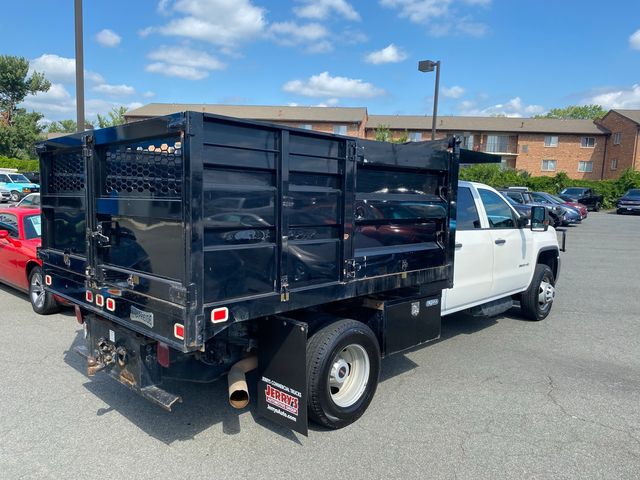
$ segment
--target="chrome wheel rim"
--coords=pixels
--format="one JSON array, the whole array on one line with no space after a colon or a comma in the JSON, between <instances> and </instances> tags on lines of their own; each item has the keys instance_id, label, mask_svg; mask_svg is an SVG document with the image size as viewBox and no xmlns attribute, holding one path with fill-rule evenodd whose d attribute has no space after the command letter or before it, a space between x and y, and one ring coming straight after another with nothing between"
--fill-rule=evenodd
<instances>
[{"instance_id":1,"label":"chrome wheel rim","mask_svg":"<svg viewBox=\"0 0 640 480\"><path fill-rule=\"evenodd\" d=\"M334 403L338 406L344 408L348 407L354 404L361 398L365 391L367 386L370 373L370 361L367 353L362 346L355 344L350 344L337 353L331 364L331 369L329 373L329 385L331 397Z\"/></svg>"},{"instance_id":2,"label":"chrome wheel rim","mask_svg":"<svg viewBox=\"0 0 640 480\"><path fill-rule=\"evenodd\" d=\"M545 276L541 282L539 287L538 302L539 307L542 311L546 311L550 307L554 300L555 296L555 288L548 277Z\"/></svg>"},{"instance_id":3,"label":"chrome wheel rim","mask_svg":"<svg viewBox=\"0 0 640 480\"><path fill-rule=\"evenodd\" d=\"M32 304L38 308L42 308L45 302L45 298L46 294L43 283L42 276L38 271L32 275L30 285L30 293Z\"/></svg>"}]
</instances>

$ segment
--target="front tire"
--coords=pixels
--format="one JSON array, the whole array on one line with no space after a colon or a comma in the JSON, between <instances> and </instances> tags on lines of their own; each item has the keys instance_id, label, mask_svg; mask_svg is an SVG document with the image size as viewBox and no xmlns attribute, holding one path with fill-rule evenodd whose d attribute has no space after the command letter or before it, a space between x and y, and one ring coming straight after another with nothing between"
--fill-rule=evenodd
<instances>
[{"instance_id":1,"label":"front tire","mask_svg":"<svg viewBox=\"0 0 640 480\"><path fill-rule=\"evenodd\" d=\"M10 200L13 202L19 202L21 198L21 196L19 192L17 191L11 191L10 196Z\"/></svg>"},{"instance_id":2,"label":"front tire","mask_svg":"<svg viewBox=\"0 0 640 480\"><path fill-rule=\"evenodd\" d=\"M555 296L555 281L553 272L546 264L538 264L535 269L533 278L527 290L521 294L520 301L522 314L528 319L534 321L539 321L544 319L549 315Z\"/></svg>"},{"instance_id":3,"label":"front tire","mask_svg":"<svg viewBox=\"0 0 640 480\"><path fill-rule=\"evenodd\" d=\"M38 265L31 270L29 277L29 299L32 307L35 312L41 315L46 315L58 312L60 308L53 296L53 295L45 290L44 281L42 270Z\"/></svg>"},{"instance_id":4,"label":"front tire","mask_svg":"<svg viewBox=\"0 0 640 480\"><path fill-rule=\"evenodd\" d=\"M593 209L596 213L597 212L601 209L601 205L600 202L596 202Z\"/></svg>"},{"instance_id":5,"label":"front tire","mask_svg":"<svg viewBox=\"0 0 640 480\"><path fill-rule=\"evenodd\" d=\"M381 358L379 345L376 336L369 327L358 321L343 319L330 324L315 333L309 340L307 346L307 367L308 407L310 419L323 426L332 429L338 429L353 423L364 413L371 402L377 388Z\"/></svg>"}]
</instances>

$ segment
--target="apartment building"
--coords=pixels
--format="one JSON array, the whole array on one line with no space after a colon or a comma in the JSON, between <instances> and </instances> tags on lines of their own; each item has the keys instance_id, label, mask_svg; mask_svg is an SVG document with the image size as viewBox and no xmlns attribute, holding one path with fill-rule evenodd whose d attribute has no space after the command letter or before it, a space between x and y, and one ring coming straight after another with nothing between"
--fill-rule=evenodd
<instances>
[{"instance_id":1,"label":"apartment building","mask_svg":"<svg viewBox=\"0 0 640 480\"><path fill-rule=\"evenodd\" d=\"M605 117L598 122L601 126L607 129L610 133L605 156L605 163L602 178L617 178L621 172L630 167L636 170L640 170L640 110L620 110L616 109L608 112Z\"/></svg>"},{"instance_id":2,"label":"apartment building","mask_svg":"<svg viewBox=\"0 0 640 480\"><path fill-rule=\"evenodd\" d=\"M533 175L552 175L565 171L570 178L579 179L616 178L626 167L640 168L640 110L611 110L601 121L490 117L441 116L437 118L436 138L456 135L462 138L463 147L499 156L504 167L527 171ZM384 129L393 140L404 139L411 141L429 140L431 136L432 120L430 116L407 115L369 115L365 107L248 106L201 104L166 104L154 103L130 111L124 116L127 122L188 110L192 110L247 119L267 121L295 127L371 139Z\"/></svg>"}]
</instances>

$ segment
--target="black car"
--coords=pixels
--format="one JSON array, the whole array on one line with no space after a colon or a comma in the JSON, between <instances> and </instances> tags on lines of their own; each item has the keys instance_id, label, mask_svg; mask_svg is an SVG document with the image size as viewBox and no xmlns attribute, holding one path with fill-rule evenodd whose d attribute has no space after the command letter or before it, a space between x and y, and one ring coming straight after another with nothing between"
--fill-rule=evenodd
<instances>
[{"instance_id":1,"label":"black car","mask_svg":"<svg viewBox=\"0 0 640 480\"><path fill-rule=\"evenodd\" d=\"M29 181L33 183L40 184L40 176L39 172L33 171L29 172L21 172Z\"/></svg>"},{"instance_id":2,"label":"black car","mask_svg":"<svg viewBox=\"0 0 640 480\"><path fill-rule=\"evenodd\" d=\"M634 213L640 213L640 189L630 189L618 200L617 205L617 214Z\"/></svg>"},{"instance_id":3,"label":"black car","mask_svg":"<svg viewBox=\"0 0 640 480\"><path fill-rule=\"evenodd\" d=\"M603 196L596 193L590 188L580 187L570 187L562 190L558 195L561 199L570 202L579 203L594 211L599 211L603 203Z\"/></svg>"}]
</instances>

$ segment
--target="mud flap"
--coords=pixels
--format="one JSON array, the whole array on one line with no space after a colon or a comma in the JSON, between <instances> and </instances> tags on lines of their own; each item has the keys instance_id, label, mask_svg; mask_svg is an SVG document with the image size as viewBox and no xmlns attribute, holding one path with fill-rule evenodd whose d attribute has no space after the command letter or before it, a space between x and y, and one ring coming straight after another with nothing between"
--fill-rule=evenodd
<instances>
[{"instance_id":1,"label":"mud flap","mask_svg":"<svg viewBox=\"0 0 640 480\"><path fill-rule=\"evenodd\" d=\"M262 320L260 328L259 369L260 378L257 385L258 407L258 414L278 424L291 429L306 436L308 432L306 365L306 350L308 327L306 323L283 317L277 316Z\"/></svg>"}]
</instances>

